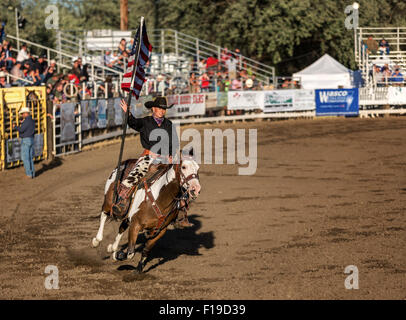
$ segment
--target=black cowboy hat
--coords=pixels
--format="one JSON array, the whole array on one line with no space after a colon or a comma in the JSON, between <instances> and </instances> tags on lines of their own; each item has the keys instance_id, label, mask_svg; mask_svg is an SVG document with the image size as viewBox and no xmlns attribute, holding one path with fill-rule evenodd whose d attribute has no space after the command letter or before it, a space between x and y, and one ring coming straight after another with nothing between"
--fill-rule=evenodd
<instances>
[{"instance_id":1,"label":"black cowboy hat","mask_svg":"<svg viewBox=\"0 0 406 320\"><path fill-rule=\"evenodd\" d=\"M168 106L167 98L162 96L159 96L154 99L154 100L146 102L144 105L145 105L145 107L149 109L153 107L159 107L157 108L167 109L171 108L174 104L172 104Z\"/></svg>"}]
</instances>

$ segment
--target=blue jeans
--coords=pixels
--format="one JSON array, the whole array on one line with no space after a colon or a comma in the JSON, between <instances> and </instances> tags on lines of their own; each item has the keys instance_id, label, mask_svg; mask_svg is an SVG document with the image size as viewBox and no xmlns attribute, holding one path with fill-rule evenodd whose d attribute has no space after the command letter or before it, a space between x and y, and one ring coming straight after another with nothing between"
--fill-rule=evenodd
<instances>
[{"instance_id":1,"label":"blue jeans","mask_svg":"<svg viewBox=\"0 0 406 320\"><path fill-rule=\"evenodd\" d=\"M35 171L33 159L34 155L34 141L33 137L28 137L30 138L22 138L21 141L21 157L23 161L24 166L26 175L33 178L35 177Z\"/></svg>"}]
</instances>

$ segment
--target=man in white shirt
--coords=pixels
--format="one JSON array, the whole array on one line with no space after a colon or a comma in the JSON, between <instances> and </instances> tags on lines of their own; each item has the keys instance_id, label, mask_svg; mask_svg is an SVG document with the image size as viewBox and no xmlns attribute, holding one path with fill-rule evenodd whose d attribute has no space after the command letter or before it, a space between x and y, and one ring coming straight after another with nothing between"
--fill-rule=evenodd
<instances>
[{"instance_id":1,"label":"man in white shirt","mask_svg":"<svg viewBox=\"0 0 406 320\"><path fill-rule=\"evenodd\" d=\"M19 51L16 61L18 62L22 62L30 58L29 57L27 50L27 46L24 44L23 44L20 51Z\"/></svg>"}]
</instances>

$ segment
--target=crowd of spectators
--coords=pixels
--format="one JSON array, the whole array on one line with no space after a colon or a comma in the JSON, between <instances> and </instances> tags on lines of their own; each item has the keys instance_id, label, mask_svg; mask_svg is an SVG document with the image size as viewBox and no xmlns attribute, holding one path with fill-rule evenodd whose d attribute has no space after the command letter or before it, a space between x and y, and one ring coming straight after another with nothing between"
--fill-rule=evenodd
<instances>
[{"instance_id":1,"label":"crowd of spectators","mask_svg":"<svg viewBox=\"0 0 406 320\"><path fill-rule=\"evenodd\" d=\"M377 86L385 86L389 85L394 86L403 86L405 82L405 77L402 73L400 68L397 64L391 68L388 64L384 64L383 66L379 66L374 64L371 71L369 76L372 77Z\"/></svg>"}]
</instances>

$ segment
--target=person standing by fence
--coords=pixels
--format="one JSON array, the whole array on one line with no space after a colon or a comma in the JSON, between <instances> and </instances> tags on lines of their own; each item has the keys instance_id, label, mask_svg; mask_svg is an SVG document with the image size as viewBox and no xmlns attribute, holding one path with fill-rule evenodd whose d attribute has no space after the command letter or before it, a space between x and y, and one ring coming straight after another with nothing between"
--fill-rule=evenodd
<instances>
[{"instance_id":1,"label":"person standing by fence","mask_svg":"<svg viewBox=\"0 0 406 320\"><path fill-rule=\"evenodd\" d=\"M24 166L26 175L29 178L35 178L35 171L33 159L34 155L34 141L35 127L35 123L30 114L30 111L27 107L23 107L19 112L23 118L22 122L20 126L13 125L13 129L14 128L19 132L21 140L21 157L23 161Z\"/></svg>"}]
</instances>

